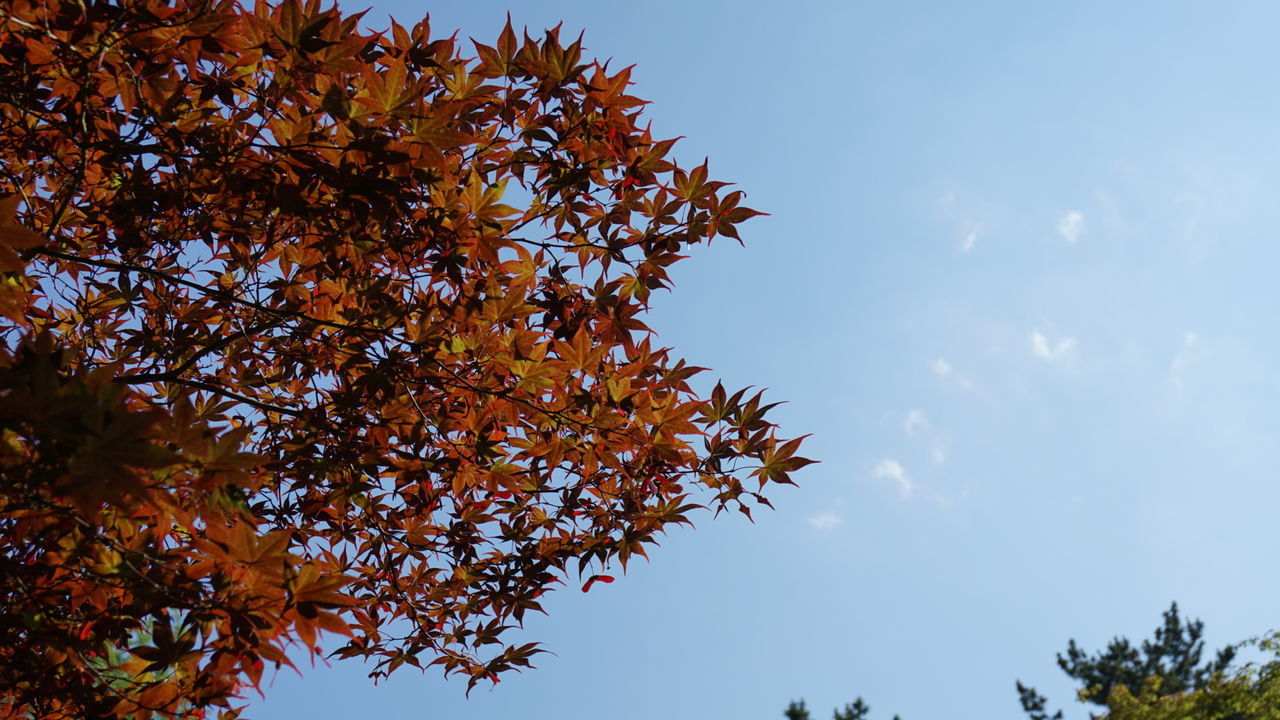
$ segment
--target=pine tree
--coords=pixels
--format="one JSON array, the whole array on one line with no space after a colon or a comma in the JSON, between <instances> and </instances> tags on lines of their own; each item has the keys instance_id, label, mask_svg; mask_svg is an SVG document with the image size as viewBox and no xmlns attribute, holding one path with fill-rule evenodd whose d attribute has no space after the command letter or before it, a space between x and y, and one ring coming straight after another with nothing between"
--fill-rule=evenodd
<instances>
[{"instance_id":1,"label":"pine tree","mask_svg":"<svg viewBox=\"0 0 1280 720\"><path fill-rule=\"evenodd\" d=\"M803 700L798 701L791 701L784 712L784 716L789 720L811 720L811 716Z\"/></svg>"},{"instance_id":2,"label":"pine tree","mask_svg":"<svg viewBox=\"0 0 1280 720\"><path fill-rule=\"evenodd\" d=\"M833 712L833 720L867 720L870 709L869 705L859 696L853 703L846 704L843 708L836 708ZM789 720L812 720L804 700L790 702L783 714ZM893 720L900 720L899 716L895 715Z\"/></svg>"},{"instance_id":3,"label":"pine tree","mask_svg":"<svg viewBox=\"0 0 1280 720\"><path fill-rule=\"evenodd\" d=\"M1215 660L1201 664L1204 648L1202 620L1183 621L1175 601L1163 615L1163 625L1155 630L1153 640L1143 642L1140 649L1124 637L1114 638L1103 652L1091 655L1082 650L1072 638L1065 653L1057 655L1058 666L1070 677L1082 684L1081 700L1108 708L1112 691L1121 685L1131 693L1138 693L1147 679L1158 678L1159 695L1166 696L1199 689L1207 684L1211 678L1225 671L1234 658L1237 649L1232 645L1219 650ZM1047 700L1033 688L1018 681L1016 685L1022 707L1031 720L1061 720L1062 711L1049 715L1046 709Z\"/></svg>"},{"instance_id":4,"label":"pine tree","mask_svg":"<svg viewBox=\"0 0 1280 720\"><path fill-rule=\"evenodd\" d=\"M851 704L846 704L843 709L836 709L833 716L835 720L865 720L870 709L860 696Z\"/></svg>"}]
</instances>

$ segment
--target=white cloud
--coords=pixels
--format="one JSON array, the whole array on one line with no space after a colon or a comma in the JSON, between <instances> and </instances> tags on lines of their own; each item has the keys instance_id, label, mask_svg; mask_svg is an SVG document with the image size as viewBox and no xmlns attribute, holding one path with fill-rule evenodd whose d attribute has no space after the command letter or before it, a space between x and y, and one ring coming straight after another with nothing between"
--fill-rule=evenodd
<instances>
[{"instance_id":1,"label":"white cloud","mask_svg":"<svg viewBox=\"0 0 1280 720\"><path fill-rule=\"evenodd\" d=\"M937 358L931 363L931 368L935 375L941 377L945 377L951 373L953 368L949 362L943 358Z\"/></svg>"},{"instance_id":2,"label":"white cloud","mask_svg":"<svg viewBox=\"0 0 1280 720\"><path fill-rule=\"evenodd\" d=\"M980 235L983 229L981 223L976 223L963 238L961 242L960 249L962 253L968 253L973 250Z\"/></svg>"},{"instance_id":3,"label":"white cloud","mask_svg":"<svg viewBox=\"0 0 1280 720\"><path fill-rule=\"evenodd\" d=\"M1037 331L1032 334L1033 355L1048 359L1053 355L1048 345L1047 339Z\"/></svg>"},{"instance_id":4,"label":"white cloud","mask_svg":"<svg viewBox=\"0 0 1280 720\"><path fill-rule=\"evenodd\" d=\"M947 451L945 446L939 442L935 442L931 449L931 454L933 461L937 464L942 464L946 462L947 456Z\"/></svg>"},{"instance_id":5,"label":"white cloud","mask_svg":"<svg viewBox=\"0 0 1280 720\"><path fill-rule=\"evenodd\" d=\"M1184 206L1187 208L1186 215L1186 219L1182 227L1182 231L1183 235L1189 236L1194 234L1198 228L1201 217L1204 211L1205 203L1203 199L1197 196L1188 194L1182 194L1175 199L1174 204L1180 207Z\"/></svg>"},{"instance_id":6,"label":"white cloud","mask_svg":"<svg viewBox=\"0 0 1280 720\"><path fill-rule=\"evenodd\" d=\"M1175 355L1170 365L1170 377L1176 389L1180 391L1183 389L1182 372L1188 363L1194 348L1199 342L1199 338L1195 332L1187 331L1184 335L1182 346Z\"/></svg>"},{"instance_id":7,"label":"white cloud","mask_svg":"<svg viewBox=\"0 0 1280 720\"><path fill-rule=\"evenodd\" d=\"M1073 352L1076 346L1076 340L1072 337L1061 337L1056 344L1051 344L1048 338L1038 331L1033 331L1031 336L1032 354L1036 357L1052 362L1063 360Z\"/></svg>"},{"instance_id":8,"label":"white cloud","mask_svg":"<svg viewBox=\"0 0 1280 720\"><path fill-rule=\"evenodd\" d=\"M807 518L807 522L819 532L829 532L842 523L843 518L832 512L823 512Z\"/></svg>"},{"instance_id":9,"label":"white cloud","mask_svg":"<svg viewBox=\"0 0 1280 720\"><path fill-rule=\"evenodd\" d=\"M878 462L872 471L873 477L880 479L885 478L893 480L898 485L902 498L910 497L915 489L915 485L901 464L897 460L889 458Z\"/></svg>"},{"instance_id":10,"label":"white cloud","mask_svg":"<svg viewBox=\"0 0 1280 720\"><path fill-rule=\"evenodd\" d=\"M911 437L921 430L930 430L931 426L925 414L922 410L911 410L907 414L903 423L903 429L907 436Z\"/></svg>"},{"instance_id":11,"label":"white cloud","mask_svg":"<svg viewBox=\"0 0 1280 720\"><path fill-rule=\"evenodd\" d=\"M974 389L974 385L970 379L962 374L957 372L955 368L949 361L944 358L939 357L930 363L930 368L934 375L942 379L955 378L948 382L953 382L959 386L962 390L969 391Z\"/></svg>"},{"instance_id":12,"label":"white cloud","mask_svg":"<svg viewBox=\"0 0 1280 720\"><path fill-rule=\"evenodd\" d=\"M978 242L984 238L992 219L987 203L980 198L966 193L967 197L958 197L955 192L949 191L941 196L938 203L939 215L958 239L957 251L966 255L974 250Z\"/></svg>"},{"instance_id":13,"label":"white cloud","mask_svg":"<svg viewBox=\"0 0 1280 720\"><path fill-rule=\"evenodd\" d=\"M1080 238L1083 229L1084 221L1084 217L1081 212L1072 210L1066 213L1059 221L1057 227L1058 233L1069 243L1075 244Z\"/></svg>"},{"instance_id":14,"label":"white cloud","mask_svg":"<svg viewBox=\"0 0 1280 720\"><path fill-rule=\"evenodd\" d=\"M947 444L942 435L932 423L924 410L914 409L905 413L902 422L902 428L905 435L909 438L918 438L922 444L927 444L930 457L934 464L944 464L947 459ZM892 465L886 465L883 461L877 468L877 477L897 477L897 472Z\"/></svg>"}]
</instances>

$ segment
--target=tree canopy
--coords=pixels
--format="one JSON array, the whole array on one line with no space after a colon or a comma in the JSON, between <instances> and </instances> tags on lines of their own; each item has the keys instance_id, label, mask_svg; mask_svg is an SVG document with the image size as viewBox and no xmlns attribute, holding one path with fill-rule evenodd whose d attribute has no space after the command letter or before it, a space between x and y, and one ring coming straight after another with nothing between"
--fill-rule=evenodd
<instances>
[{"instance_id":1,"label":"tree canopy","mask_svg":"<svg viewBox=\"0 0 1280 720\"><path fill-rule=\"evenodd\" d=\"M1169 692L1162 676L1150 676L1135 691L1124 685L1117 686L1108 698L1107 720L1272 720L1280 715L1280 660L1274 659L1280 652L1280 643L1275 633L1248 642L1274 658L1262 664L1249 664L1233 672L1221 671L1208 676L1193 689L1185 689L1179 692Z\"/></svg>"},{"instance_id":2,"label":"tree canopy","mask_svg":"<svg viewBox=\"0 0 1280 720\"><path fill-rule=\"evenodd\" d=\"M1102 652L1089 654L1071 640L1065 654L1056 656L1060 669L1082 685L1076 698L1081 702L1104 708L1102 712L1091 717L1109 720L1272 720L1280 715L1280 659L1233 669L1231 665L1242 645L1254 645L1270 655L1280 656L1280 636L1274 633L1219 650L1214 660L1204 661L1203 621L1183 619L1175 602L1163 615L1163 624L1155 630L1153 638L1137 646L1124 637L1115 637ZM1060 720L1065 716L1061 710L1049 714L1047 698L1020 682L1016 683L1022 708L1032 720ZM833 720L866 720L871 708L860 698L833 711ZM789 720L812 720L804 699L790 702L782 714Z\"/></svg>"},{"instance_id":3,"label":"tree canopy","mask_svg":"<svg viewBox=\"0 0 1280 720\"><path fill-rule=\"evenodd\" d=\"M1163 624L1155 629L1152 640L1143 641L1139 648L1124 637L1115 637L1102 652L1089 655L1070 639L1065 655L1057 654L1057 663L1065 674L1082 684L1078 698L1083 702L1112 709L1113 699L1141 697L1145 701L1168 696L1179 696L1208 686L1221 680L1236 655L1236 645L1222 648L1213 660L1202 662L1204 648L1202 620L1183 620L1175 601L1163 615ZM1050 715L1047 709L1047 699L1033 688L1018 681L1016 685L1023 709L1031 720L1060 720L1063 716L1061 709Z\"/></svg>"},{"instance_id":4,"label":"tree canopy","mask_svg":"<svg viewBox=\"0 0 1280 720\"><path fill-rule=\"evenodd\" d=\"M314 0L244 5L228 0L9 0L0 14L0 398L0 538L0 717L163 717L215 709L232 718L236 697L296 643L319 654L321 632L347 637L335 656L371 658L379 676L405 665L436 665L476 683L528 664L539 647L503 640L549 589L577 575L586 592L701 507L750 513L766 488L809 462L798 455L800 440L777 437L759 392L695 389L696 368L658 344L642 319L652 293L669 285L667 269L693 245L738 234L737 224L758 214L703 165L682 168L670 157L675 140L652 138L629 86L630 69L584 60L581 39L565 42L554 29L536 37L504 27L492 45L432 34L428 21L378 32Z\"/></svg>"}]
</instances>

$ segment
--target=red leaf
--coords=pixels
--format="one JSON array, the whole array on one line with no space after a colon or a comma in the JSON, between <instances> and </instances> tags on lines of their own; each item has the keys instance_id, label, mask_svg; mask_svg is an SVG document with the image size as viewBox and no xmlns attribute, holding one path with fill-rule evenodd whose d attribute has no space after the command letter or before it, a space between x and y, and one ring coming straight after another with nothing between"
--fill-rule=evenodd
<instances>
[{"instance_id":1,"label":"red leaf","mask_svg":"<svg viewBox=\"0 0 1280 720\"><path fill-rule=\"evenodd\" d=\"M614 582L614 577L607 575L592 575L582 587L582 592L588 592L593 585L597 582L608 583Z\"/></svg>"}]
</instances>

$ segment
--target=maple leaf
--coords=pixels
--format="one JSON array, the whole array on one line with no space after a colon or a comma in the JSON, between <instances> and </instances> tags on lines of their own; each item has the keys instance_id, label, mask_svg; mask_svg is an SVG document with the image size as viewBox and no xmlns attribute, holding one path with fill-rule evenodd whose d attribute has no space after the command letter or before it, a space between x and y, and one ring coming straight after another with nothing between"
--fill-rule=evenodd
<instances>
[{"instance_id":1,"label":"maple leaf","mask_svg":"<svg viewBox=\"0 0 1280 720\"><path fill-rule=\"evenodd\" d=\"M46 240L43 236L17 223L16 218L20 197L16 195L8 195L0 199L0 272L19 272L25 267L25 263L16 251L34 248L45 244Z\"/></svg>"}]
</instances>

